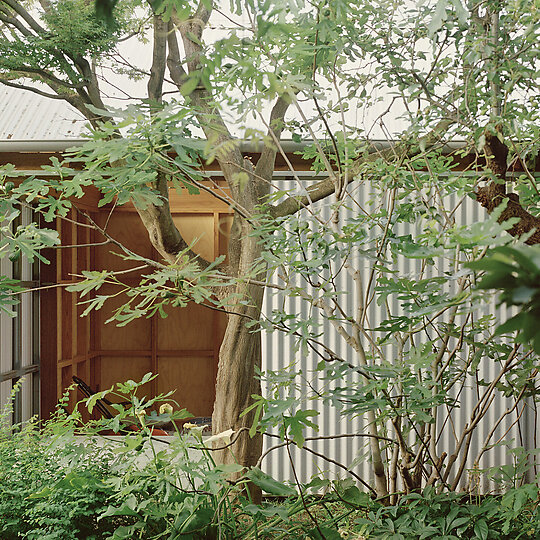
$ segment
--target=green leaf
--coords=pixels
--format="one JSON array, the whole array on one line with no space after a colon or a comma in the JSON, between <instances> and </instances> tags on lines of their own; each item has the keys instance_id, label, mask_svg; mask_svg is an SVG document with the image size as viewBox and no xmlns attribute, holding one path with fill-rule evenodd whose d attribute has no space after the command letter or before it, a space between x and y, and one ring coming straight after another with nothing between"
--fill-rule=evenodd
<instances>
[{"instance_id":1,"label":"green leaf","mask_svg":"<svg viewBox=\"0 0 540 540\"><path fill-rule=\"evenodd\" d=\"M477 538L481 540L487 540L489 532L489 528L485 520L481 519L475 524L474 528L474 532Z\"/></svg>"},{"instance_id":2,"label":"green leaf","mask_svg":"<svg viewBox=\"0 0 540 540\"><path fill-rule=\"evenodd\" d=\"M211 525L214 517L214 512L211 508L201 507L189 514L183 522L179 523L179 519L175 524L175 532L179 533L180 538L186 538L190 535L204 530Z\"/></svg>"},{"instance_id":3,"label":"green leaf","mask_svg":"<svg viewBox=\"0 0 540 540\"><path fill-rule=\"evenodd\" d=\"M349 504L353 505L357 507L362 506L367 506L371 500L369 494L365 492L361 492L357 486L351 486L338 493L340 498L340 499Z\"/></svg>"},{"instance_id":4,"label":"green leaf","mask_svg":"<svg viewBox=\"0 0 540 540\"><path fill-rule=\"evenodd\" d=\"M460 24L463 25L467 24L469 14L467 10L463 5L461 1L462 0L451 0L452 3L456 11L456 15Z\"/></svg>"},{"instance_id":5,"label":"green leaf","mask_svg":"<svg viewBox=\"0 0 540 540\"><path fill-rule=\"evenodd\" d=\"M48 498L51 494L55 493L53 489L47 486L40 491L35 493L33 493L27 497L30 499L41 498Z\"/></svg>"},{"instance_id":6,"label":"green leaf","mask_svg":"<svg viewBox=\"0 0 540 540\"><path fill-rule=\"evenodd\" d=\"M447 0L438 0L433 16L430 22L427 26L428 33L431 37L440 29L447 18L447 14L446 10L447 6Z\"/></svg>"},{"instance_id":7,"label":"green leaf","mask_svg":"<svg viewBox=\"0 0 540 540\"><path fill-rule=\"evenodd\" d=\"M282 482L276 480L258 468L251 468L246 475L248 479L265 492L269 494L284 497L296 496L296 490Z\"/></svg>"},{"instance_id":8,"label":"green leaf","mask_svg":"<svg viewBox=\"0 0 540 540\"><path fill-rule=\"evenodd\" d=\"M102 519L109 516L133 516L140 517L140 514L137 512L126 503L123 503L117 507L112 505L108 506L104 513L100 514L98 520Z\"/></svg>"},{"instance_id":9,"label":"green leaf","mask_svg":"<svg viewBox=\"0 0 540 540\"><path fill-rule=\"evenodd\" d=\"M181 95L188 96L196 89L199 84L200 80L198 76L193 75L183 84L180 88Z\"/></svg>"},{"instance_id":10,"label":"green leaf","mask_svg":"<svg viewBox=\"0 0 540 540\"><path fill-rule=\"evenodd\" d=\"M312 409L310 410L300 410L290 417L285 416L283 420L285 427L288 427L292 440L300 447L304 446L305 438L303 432L306 427L310 427L318 431L318 425L307 418L311 417L315 417L319 415L319 411Z\"/></svg>"},{"instance_id":11,"label":"green leaf","mask_svg":"<svg viewBox=\"0 0 540 540\"><path fill-rule=\"evenodd\" d=\"M307 531L308 536L313 540L343 540L343 538L337 530L335 529L323 526L319 526L318 528L314 528Z\"/></svg>"},{"instance_id":12,"label":"green leaf","mask_svg":"<svg viewBox=\"0 0 540 540\"><path fill-rule=\"evenodd\" d=\"M495 335L501 335L506 333L510 333L521 329L526 315L520 313L514 316L509 319L504 323L498 326L496 330Z\"/></svg>"},{"instance_id":13,"label":"green leaf","mask_svg":"<svg viewBox=\"0 0 540 540\"><path fill-rule=\"evenodd\" d=\"M525 286L518 286L511 292L511 296L510 300L513 305L525 304L529 302L533 299L534 295L537 294L540 287L536 289L531 287Z\"/></svg>"},{"instance_id":14,"label":"green leaf","mask_svg":"<svg viewBox=\"0 0 540 540\"><path fill-rule=\"evenodd\" d=\"M289 519L288 514L288 510L286 506L280 505L263 504L261 505L249 504L243 507L243 511L244 511L252 515L261 515L265 517L279 516L286 523Z\"/></svg>"}]
</instances>

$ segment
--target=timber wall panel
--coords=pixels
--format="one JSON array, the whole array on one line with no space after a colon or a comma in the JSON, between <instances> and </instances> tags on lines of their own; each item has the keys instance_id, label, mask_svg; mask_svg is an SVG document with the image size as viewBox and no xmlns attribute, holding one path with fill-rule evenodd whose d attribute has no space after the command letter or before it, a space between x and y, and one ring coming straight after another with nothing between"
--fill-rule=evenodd
<instances>
[{"instance_id":1,"label":"timber wall panel","mask_svg":"<svg viewBox=\"0 0 540 540\"><path fill-rule=\"evenodd\" d=\"M159 375L158 379L158 392L167 392L171 390L176 390L172 397L178 403L181 408L185 408L195 416L208 416L212 414L215 392L214 355L205 357L192 356L180 357L159 357L158 362Z\"/></svg>"},{"instance_id":2,"label":"timber wall panel","mask_svg":"<svg viewBox=\"0 0 540 540\"><path fill-rule=\"evenodd\" d=\"M233 220L233 216L229 214L218 214L217 219L218 248L219 254L227 254L227 249L230 233L231 228ZM228 258L225 259L225 264L229 263L228 262Z\"/></svg>"},{"instance_id":3,"label":"timber wall panel","mask_svg":"<svg viewBox=\"0 0 540 540\"><path fill-rule=\"evenodd\" d=\"M213 214L208 215L204 214L183 214L174 216L174 222L186 242L192 246L192 250L207 260L213 260L214 256L214 218Z\"/></svg>"},{"instance_id":4,"label":"timber wall panel","mask_svg":"<svg viewBox=\"0 0 540 540\"><path fill-rule=\"evenodd\" d=\"M60 235L62 248L53 252L51 270L45 274L51 278L54 270L56 277L56 282L60 285L54 293L56 297L56 302L42 302L42 320L47 318L48 309L56 310L56 348L52 347L51 338L42 339L42 359L43 373L42 392L49 394L42 397L42 416L48 416L54 407L54 402L49 393L53 385L51 379L56 380L56 400L60 397L68 386L72 385L72 376L76 375L87 381L90 379L91 368L89 355L90 345L90 320L80 316L86 307L79 305L79 299L76 294L68 292L65 287L75 282L82 271L88 269L89 248L80 248L76 251L68 246L88 244L91 238L89 227L80 226L81 218L76 211L70 210L66 220L60 219L57 225ZM72 392L68 406L73 407L75 402L82 397ZM50 368L54 355L56 359L55 367L56 377L52 377Z\"/></svg>"},{"instance_id":5,"label":"timber wall panel","mask_svg":"<svg viewBox=\"0 0 540 540\"><path fill-rule=\"evenodd\" d=\"M109 218L109 211L105 210L97 215L96 222L102 227L106 227L106 232L114 239L138 255L148 258L152 257L153 253L152 247L148 239L148 234L139 217L135 212L122 211L115 211ZM104 269L116 271L129 269L141 265L135 261L125 260L116 254L124 255L122 249L111 243L101 246L97 246L95 250L95 259L93 262L94 269L100 270ZM104 241L103 237L99 236L97 241ZM128 274L133 278L139 274Z\"/></svg>"},{"instance_id":6,"label":"timber wall panel","mask_svg":"<svg viewBox=\"0 0 540 540\"><path fill-rule=\"evenodd\" d=\"M169 317L157 319L158 337L158 351L184 350L194 351L203 350L212 350L214 346L214 339L212 332L214 317L214 313L211 309L195 304L182 308L173 308L170 306L165 310Z\"/></svg>"},{"instance_id":7,"label":"timber wall panel","mask_svg":"<svg viewBox=\"0 0 540 540\"><path fill-rule=\"evenodd\" d=\"M151 360L150 356L140 356L102 356L100 364L100 384L101 390L107 389L117 382L123 382L128 379L139 380L147 373L151 370ZM139 396L146 395L151 395L152 391L149 383L142 386L138 394Z\"/></svg>"},{"instance_id":8,"label":"timber wall panel","mask_svg":"<svg viewBox=\"0 0 540 540\"><path fill-rule=\"evenodd\" d=\"M139 380L148 372L158 373L158 378L143 387L139 395L153 396L158 393L176 390L172 398L196 416L208 416L212 415L219 350L225 326L225 314L193 303L181 308L166 307L167 317L139 318L123 327L118 327L114 321L106 323L116 309L129 299L124 293L106 301L103 307L86 317L80 317L87 305L79 303L93 297L88 295L82 298L60 286L56 291L56 399L72 382L72 376L76 374L96 390L103 390L128 379ZM183 191L180 195L171 191L171 206L174 222L187 242L193 243L192 250L209 261L226 251L232 219L226 204L204 191L199 195L190 195ZM72 284L84 270L125 270L142 265L137 261L125 261L116 254L122 254L121 248L113 243L73 249L61 249L56 252L56 281L64 285ZM151 246L147 232L133 206L127 205L113 209L110 204L102 208L85 208L100 227L106 227L107 234L137 254L159 261L160 257ZM65 220L60 220L59 230L63 246L103 243L106 239L101 233ZM150 268L119 275L123 283L136 284ZM119 291L118 286L107 283L94 294L110 294ZM86 224L86 218L72 210L68 218ZM73 393L70 406L83 397L79 394ZM50 409L50 398L46 404Z\"/></svg>"},{"instance_id":9,"label":"timber wall panel","mask_svg":"<svg viewBox=\"0 0 540 540\"><path fill-rule=\"evenodd\" d=\"M99 350L123 350L127 351L136 350L151 350L151 328L148 320L144 318L140 318L133 321L127 325L122 327L117 326L115 322L105 323L113 315L114 311L129 300L128 296L124 293L119 294L119 288L118 286L108 284L101 287L99 291L100 294L117 294L119 295L106 301L102 308L94 314L94 324L98 325L100 329L100 339Z\"/></svg>"}]
</instances>

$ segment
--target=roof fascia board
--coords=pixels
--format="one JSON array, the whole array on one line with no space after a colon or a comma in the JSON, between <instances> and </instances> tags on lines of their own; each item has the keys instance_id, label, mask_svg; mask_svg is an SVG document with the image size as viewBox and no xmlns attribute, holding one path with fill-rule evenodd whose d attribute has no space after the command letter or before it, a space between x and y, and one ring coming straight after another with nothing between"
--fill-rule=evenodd
<instances>
[{"instance_id":1,"label":"roof fascia board","mask_svg":"<svg viewBox=\"0 0 540 540\"><path fill-rule=\"evenodd\" d=\"M0 140L0 153L4 152L17 153L44 153L63 152L70 148L82 146L88 139L60 139L56 140ZM298 143L291 140L285 140L281 142L282 147L285 152L293 152L300 151L310 144L310 140ZM262 144L249 141L240 143L240 149L244 152L260 152L262 149ZM371 143L376 149L380 150L391 146L396 141L378 140L372 140ZM456 141L445 144L445 150L450 151L463 147L466 143L463 141Z\"/></svg>"}]
</instances>

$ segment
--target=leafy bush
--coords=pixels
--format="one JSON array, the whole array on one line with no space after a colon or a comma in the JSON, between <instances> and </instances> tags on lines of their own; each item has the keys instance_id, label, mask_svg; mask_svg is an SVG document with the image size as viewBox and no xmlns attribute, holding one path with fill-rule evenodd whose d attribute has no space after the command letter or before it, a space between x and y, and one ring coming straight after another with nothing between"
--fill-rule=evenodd
<instances>
[{"instance_id":1,"label":"leafy bush","mask_svg":"<svg viewBox=\"0 0 540 540\"><path fill-rule=\"evenodd\" d=\"M140 383L129 381L97 394L77 405L71 414L67 415L62 407L68 402L68 393L53 419L41 427L35 419L23 425L11 427L7 421L12 411L9 405L3 410L0 434L0 538L90 539L175 538L215 538L218 534L223 538L238 538L229 494L240 491L242 484L230 484L227 480L229 473L242 468L236 465L216 466L202 439L203 427L190 425L186 435L179 432L172 442L163 442L153 436L152 422L156 419L178 420L190 416L184 409L170 414L171 406L166 407L160 416L150 409L168 397L163 395L151 400L137 397L137 390L152 378L149 373ZM113 405L119 411L115 418L83 422L82 407L92 412L97 400L112 394L129 401L129 406ZM126 434L122 437L104 436L100 433L111 432ZM134 422L139 428L132 430Z\"/></svg>"},{"instance_id":2,"label":"leafy bush","mask_svg":"<svg viewBox=\"0 0 540 540\"><path fill-rule=\"evenodd\" d=\"M458 540L463 538L513 540L520 538L538 538L540 534L540 511L538 505L538 487L530 484L509 491L501 496L487 496L477 500L456 492L437 494L433 488L426 488L423 493L413 493L403 497L396 506L385 506L380 503L372 503L368 505L366 515L356 521L356 529L367 538L391 540L412 540L432 538L451 540Z\"/></svg>"},{"instance_id":3,"label":"leafy bush","mask_svg":"<svg viewBox=\"0 0 540 540\"><path fill-rule=\"evenodd\" d=\"M339 539L379 539L410 540L422 538L453 539L463 538L492 539L537 538L540 533L539 493L536 484L513 487L501 496L473 497L455 492L439 493L433 487L401 497L395 506L361 491L352 479L334 481L316 477L307 484L292 486L272 478L257 467L245 471L238 482L229 482L228 475L243 469L237 465L215 465L210 443L226 445L235 437L248 434L228 432L203 439L204 426L189 424L183 433L176 427L176 437L166 441L153 436L152 423L159 420L173 421L187 417L186 410L173 411L168 394L149 400L137 397L137 390L153 377L148 373L139 384L129 380L79 403L71 415L64 412L67 396L53 419L41 426L35 419L21 426L9 427L10 406L5 408L0 421L0 538L55 539L215 539L258 539L302 538L334 540ZM119 413L112 419L83 422L82 409L94 410L97 400L112 395L127 400L125 405L114 405ZM244 487L250 481L268 494L279 497L255 505ZM102 436L104 430L128 433L123 437ZM125 432L122 427L138 423L138 430ZM151 410L161 405L159 415Z\"/></svg>"},{"instance_id":4,"label":"leafy bush","mask_svg":"<svg viewBox=\"0 0 540 540\"><path fill-rule=\"evenodd\" d=\"M58 417L41 430L36 418L21 426L10 427L5 420L11 411L7 406L0 418L0 538L54 539L63 540L83 538L102 538L104 534L113 532L116 527L115 521L109 518L98 522L97 517L105 511L110 491L104 482L110 473L109 463L110 453L106 448L99 448L88 441L76 441L71 433L62 434L57 430L65 424Z\"/></svg>"}]
</instances>

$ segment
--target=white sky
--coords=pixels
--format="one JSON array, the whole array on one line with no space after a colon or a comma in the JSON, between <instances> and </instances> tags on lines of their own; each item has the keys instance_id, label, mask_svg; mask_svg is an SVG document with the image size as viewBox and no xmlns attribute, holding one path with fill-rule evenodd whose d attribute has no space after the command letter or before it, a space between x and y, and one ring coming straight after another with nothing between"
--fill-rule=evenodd
<instances>
[{"instance_id":1,"label":"white sky","mask_svg":"<svg viewBox=\"0 0 540 540\"><path fill-rule=\"evenodd\" d=\"M347 124L355 126L361 126L371 139L386 139L405 128L405 123L396 118L404 112L404 108L397 103L393 105L391 114L385 114L382 126L378 117L386 110L391 99L384 90L378 90L378 97L375 92L371 91L371 96L383 98L380 104L368 110L355 106L354 99L350 104L349 110L344 114ZM122 108L127 103L126 94L141 98L146 96L147 77L137 81L131 80L125 75L115 75L109 70L105 69L101 72L106 80L101 82L102 90L109 98L104 101L114 107ZM144 44L134 38L119 45L119 50L122 56L130 63L149 72L151 64L152 47L151 42ZM227 30L234 26L224 15L214 12L203 37L207 43L225 37ZM264 125L258 116L254 118L248 114L247 122L242 126L237 124L233 116L227 124L235 136L242 137L244 128L264 129ZM289 109L287 119L295 118L300 119L298 112L292 105ZM306 117L312 115L315 109L314 105L304 103ZM332 129L341 129L341 122L336 117L331 124ZM176 87L166 83L163 91L175 91ZM270 103L265 111L261 111L267 121L271 107ZM238 20L243 24L249 26L249 20L244 17ZM336 96L335 92L329 91L330 96L335 100ZM291 134L285 133L283 137L288 138Z\"/></svg>"}]
</instances>

